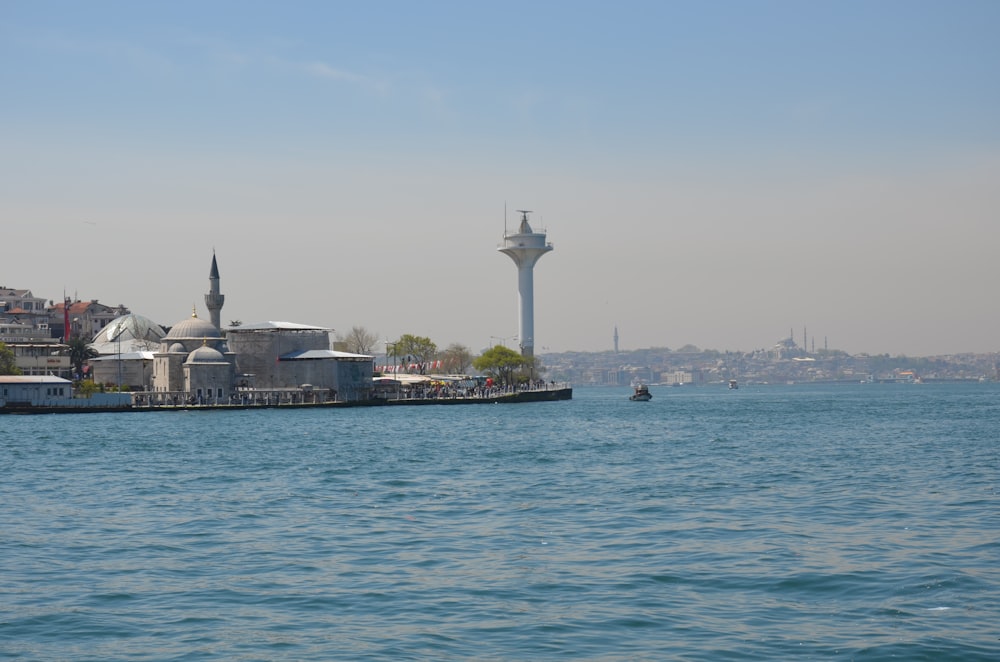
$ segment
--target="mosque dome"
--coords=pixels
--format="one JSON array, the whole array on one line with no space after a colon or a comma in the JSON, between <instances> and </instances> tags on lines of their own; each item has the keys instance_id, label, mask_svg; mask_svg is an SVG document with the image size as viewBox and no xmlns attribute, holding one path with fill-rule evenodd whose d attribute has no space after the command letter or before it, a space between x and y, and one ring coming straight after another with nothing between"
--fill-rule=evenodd
<instances>
[{"instance_id":1,"label":"mosque dome","mask_svg":"<svg viewBox=\"0 0 1000 662\"><path fill-rule=\"evenodd\" d=\"M193 313L192 316L174 325L164 338L168 340L197 339L211 338L216 339L221 337L221 332L211 322L197 318Z\"/></svg>"},{"instance_id":2,"label":"mosque dome","mask_svg":"<svg viewBox=\"0 0 1000 662\"><path fill-rule=\"evenodd\" d=\"M175 342L169 346L168 353L186 353L187 351L183 344L178 342Z\"/></svg>"},{"instance_id":3,"label":"mosque dome","mask_svg":"<svg viewBox=\"0 0 1000 662\"><path fill-rule=\"evenodd\" d=\"M93 338L92 345L100 354L116 354L119 350L123 352L130 352L146 349L160 342L165 334L162 327L149 319L143 316L130 313L116 318L103 327Z\"/></svg>"},{"instance_id":4,"label":"mosque dome","mask_svg":"<svg viewBox=\"0 0 1000 662\"><path fill-rule=\"evenodd\" d=\"M225 362L223 355L218 351L206 345L191 352L187 358L186 363L214 363Z\"/></svg>"},{"instance_id":5,"label":"mosque dome","mask_svg":"<svg viewBox=\"0 0 1000 662\"><path fill-rule=\"evenodd\" d=\"M165 333L160 326L144 316L133 314L128 314L114 319L107 324L94 336L92 343L96 344L137 339L157 342L164 337Z\"/></svg>"}]
</instances>

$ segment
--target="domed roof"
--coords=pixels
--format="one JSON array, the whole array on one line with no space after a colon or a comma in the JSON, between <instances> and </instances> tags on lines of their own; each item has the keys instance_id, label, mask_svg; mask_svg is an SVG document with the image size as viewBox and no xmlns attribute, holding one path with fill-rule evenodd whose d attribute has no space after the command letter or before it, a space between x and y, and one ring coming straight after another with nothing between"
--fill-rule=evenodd
<instances>
[{"instance_id":1,"label":"domed roof","mask_svg":"<svg viewBox=\"0 0 1000 662\"><path fill-rule=\"evenodd\" d=\"M186 349L183 344L179 342L175 342L169 346L168 351L170 353L186 353Z\"/></svg>"},{"instance_id":2,"label":"domed roof","mask_svg":"<svg viewBox=\"0 0 1000 662\"><path fill-rule=\"evenodd\" d=\"M191 352L187 358L186 363L217 363L226 361L223 356L219 351L205 345Z\"/></svg>"},{"instance_id":3,"label":"domed roof","mask_svg":"<svg viewBox=\"0 0 1000 662\"><path fill-rule=\"evenodd\" d=\"M197 318L196 314L192 312L192 316L174 325L164 339L188 339L221 338L221 332L211 322Z\"/></svg>"},{"instance_id":4,"label":"domed roof","mask_svg":"<svg viewBox=\"0 0 1000 662\"><path fill-rule=\"evenodd\" d=\"M129 340L136 339L140 340L159 341L166 334L160 326L144 316L133 314L128 314L114 319L102 328L94 337L92 341L94 344Z\"/></svg>"},{"instance_id":5,"label":"domed roof","mask_svg":"<svg viewBox=\"0 0 1000 662\"><path fill-rule=\"evenodd\" d=\"M165 334L162 327L144 316L133 314L129 314L115 318L101 329L93 338L92 345L100 354L115 354L120 351L124 353L148 349L161 341Z\"/></svg>"}]
</instances>

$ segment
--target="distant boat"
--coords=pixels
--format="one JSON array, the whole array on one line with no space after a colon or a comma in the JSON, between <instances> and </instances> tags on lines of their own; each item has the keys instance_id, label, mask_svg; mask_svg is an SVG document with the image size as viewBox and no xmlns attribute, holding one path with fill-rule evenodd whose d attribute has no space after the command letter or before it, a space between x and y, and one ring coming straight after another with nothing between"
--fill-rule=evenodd
<instances>
[{"instance_id":1,"label":"distant boat","mask_svg":"<svg viewBox=\"0 0 1000 662\"><path fill-rule=\"evenodd\" d=\"M651 400L652 396L649 391L647 385L640 384L634 387L634 393L628 398L633 401L647 401Z\"/></svg>"},{"instance_id":2,"label":"distant boat","mask_svg":"<svg viewBox=\"0 0 1000 662\"><path fill-rule=\"evenodd\" d=\"M737 380L733 379L730 379L728 383L728 388L734 390L739 388Z\"/></svg>"}]
</instances>

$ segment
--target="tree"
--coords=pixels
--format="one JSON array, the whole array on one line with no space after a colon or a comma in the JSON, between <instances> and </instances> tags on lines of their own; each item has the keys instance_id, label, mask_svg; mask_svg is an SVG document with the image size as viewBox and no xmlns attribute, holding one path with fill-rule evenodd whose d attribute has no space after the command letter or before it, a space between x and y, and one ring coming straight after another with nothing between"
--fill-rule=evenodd
<instances>
[{"instance_id":1,"label":"tree","mask_svg":"<svg viewBox=\"0 0 1000 662\"><path fill-rule=\"evenodd\" d=\"M414 363L424 363L432 359L437 352L437 346L429 338L416 336L409 334L404 334L395 342L393 355L403 360L408 356Z\"/></svg>"},{"instance_id":2,"label":"tree","mask_svg":"<svg viewBox=\"0 0 1000 662\"><path fill-rule=\"evenodd\" d=\"M0 375L22 375L21 369L17 367L14 352L4 343L0 341Z\"/></svg>"},{"instance_id":3,"label":"tree","mask_svg":"<svg viewBox=\"0 0 1000 662\"><path fill-rule=\"evenodd\" d=\"M75 369L75 373L78 377L83 375L83 366L88 360L99 356L98 352L89 345L86 340L79 336L75 336L69 340L68 344L70 351L70 360Z\"/></svg>"},{"instance_id":4,"label":"tree","mask_svg":"<svg viewBox=\"0 0 1000 662\"><path fill-rule=\"evenodd\" d=\"M473 360L472 364L475 369L491 377L500 384L506 386L516 384L516 374L527 365L527 361L520 353L501 345L496 345Z\"/></svg>"},{"instance_id":5,"label":"tree","mask_svg":"<svg viewBox=\"0 0 1000 662\"><path fill-rule=\"evenodd\" d=\"M347 351L356 354L369 355L373 354L378 340L378 336L377 332L371 332L362 326L354 326L348 334L344 335L338 333L336 337L337 341L346 343Z\"/></svg>"},{"instance_id":6,"label":"tree","mask_svg":"<svg viewBox=\"0 0 1000 662\"><path fill-rule=\"evenodd\" d=\"M76 387L76 392L80 397L89 398L94 394L100 391L101 387L91 380L79 381Z\"/></svg>"},{"instance_id":7,"label":"tree","mask_svg":"<svg viewBox=\"0 0 1000 662\"><path fill-rule=\"evenodd\" d=\"M458 343L452 343L441 355L444 371L451 374L464 374L472 362L472 354L468 347Z\"/></svg>"}]
</instances>

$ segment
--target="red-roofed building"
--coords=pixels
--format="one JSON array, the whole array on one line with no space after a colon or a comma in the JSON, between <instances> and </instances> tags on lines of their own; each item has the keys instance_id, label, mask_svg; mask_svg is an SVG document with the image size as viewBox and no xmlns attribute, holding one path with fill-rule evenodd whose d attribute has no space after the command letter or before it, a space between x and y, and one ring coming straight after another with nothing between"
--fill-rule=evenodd
<instances>
[{"instance_id":1,"label":"red-roofed building","mask_svg":"<svg viewBox=\"0 0 1000 662\"><path fill-rule=\"evenodd\" d=\"M99 303L97 299L85 302L81 301L69 302L68 316L70 327L70 334L64 334L65 303L57 303L48 309L48 323L53 336L83 337L89 341L103 328L114 319L120 316L131 313L125 306L121 305L114 307Z\"/></svg>"}]
</instances>

